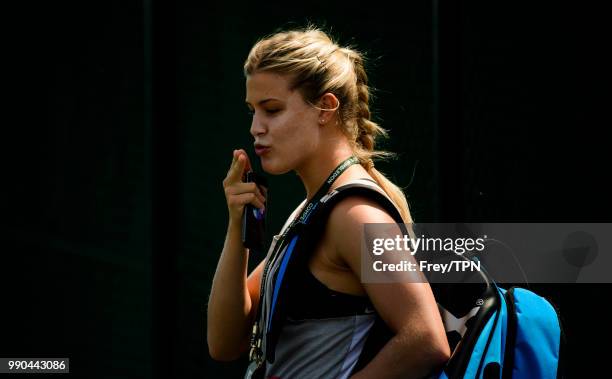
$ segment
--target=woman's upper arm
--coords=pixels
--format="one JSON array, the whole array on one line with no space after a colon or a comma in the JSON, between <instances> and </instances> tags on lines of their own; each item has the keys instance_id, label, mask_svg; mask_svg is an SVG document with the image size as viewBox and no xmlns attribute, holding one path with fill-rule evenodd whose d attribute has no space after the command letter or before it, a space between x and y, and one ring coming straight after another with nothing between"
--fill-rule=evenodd
<instances>
[{"instance_id":1,"label":"woman's upper arm","mask_svg":"<svg viewBox=\"0 0 612 379\"><path fill-rule=\"evenodd\" d=\"M395 333L408 331L412 334L421 332L429 336L439 337L441 341L447 341L443 325L434 296L428 283L413 283L405 282L383 283L363 283L361 276L361 256L363 229L363 223L387 223L391 224L395 222L382 207L375 202L367 198L355 196L344 199L335 206L330 215L328 223L335 248L341 260L345 262L359 279L372 303L381 317ZM345 236L359 236L360 238L345 238Z\"/></svg>"},{"instance_id":2,"label":"woman's upper arm","mask_svg":"<svg viewBox=\"0 0 612 379\"><path fill-rule=\"evenodd\" d=\"M248 326L247 330L247 334L243 340L239 348L240 355L241 354L249 349L250 339L251 326L254 320L255 315L259 302L260 285L262 273L263 268L265 264L265 260L264 258L247 277L247 288L251 303L247 320Z\"/></svg>"}]
</instances>

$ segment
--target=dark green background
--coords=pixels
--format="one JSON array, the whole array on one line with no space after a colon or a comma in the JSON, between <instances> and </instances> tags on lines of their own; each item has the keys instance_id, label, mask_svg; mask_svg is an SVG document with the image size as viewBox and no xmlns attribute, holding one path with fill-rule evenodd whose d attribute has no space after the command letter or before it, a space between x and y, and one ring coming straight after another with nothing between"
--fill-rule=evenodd
<instances>
[{"instance_id":1,"label":"dark green background","mask_svg":"<svg viewBox=\"0 0 612 379\"><path fill-rule=\"evenodd\" d=\"M70 357L72 377L103 378L149 378L240 377L246 362L224 364L210 360L205 339L206 302L225 233L227 215L221 183L236 147L252 152L241 65L256 39L281 27L302 25L308 20L321 24L344 44L352 44L369 54L368 67L374 94L373 117L392 134L382 146L399 154L397 160L376 165L406 191L417 222L609 222L609 185L605 184L607 147L601 126L609 123L592 118L593 88L600 84L597 11L552 3L495 5L470 2L408 2L402 6L381 2L364 6L328 2L288 4L261 3L239 4L175 3L150 1L44 2L5 7L2 13L5 108L2 129L1 272L3 292L0 357ZM570 369L576 378L601 369L593 344L606 324L598 300L611 289L609 285L544 285L533 287L560 306L570 344ZM304 196L303 186L294 174L271 178L271 228L277 231L288 214Z\"/></svg>"}]
</instances>

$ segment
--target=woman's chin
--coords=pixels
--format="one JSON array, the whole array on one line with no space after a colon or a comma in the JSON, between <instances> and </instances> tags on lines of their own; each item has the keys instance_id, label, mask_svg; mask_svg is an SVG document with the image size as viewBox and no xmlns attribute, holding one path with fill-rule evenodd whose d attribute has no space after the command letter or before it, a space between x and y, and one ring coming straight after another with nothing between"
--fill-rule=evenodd
<instances>
[{"instance_id":1,"label":"woman's chin","mask_svg":"<svg viewBox=\"0 0 612 379\"><path fill-rule=\"evenodd\" d=\"M287 173L287 172L291 171L291 168L286 166L287 165L277 164L276 162L272 161L269 159L265 158L261 159L261 167L264 172L271 175L279 175Z\"/></svg>"}]
</instances>

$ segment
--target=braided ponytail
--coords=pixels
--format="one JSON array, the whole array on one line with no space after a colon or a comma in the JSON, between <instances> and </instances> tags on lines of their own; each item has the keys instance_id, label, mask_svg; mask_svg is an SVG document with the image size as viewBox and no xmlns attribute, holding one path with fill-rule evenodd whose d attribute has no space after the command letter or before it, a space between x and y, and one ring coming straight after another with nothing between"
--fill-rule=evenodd
<instances>
[{"instance_id":1,"label":"braided ponytail","mask_svg":"<svg viewBox=\"0 0 612 379\"><path fill-rule=\"evenodd\" d=\"M353 50L345 49L353 64L356 78L356 120L356 124L355 155L359 158L361 163L368 172L378 183L385 191L398 207L404 223L413 223L407 200L402 190L392 182L382 173L374 167L373 157L382 157L384 158L394 156L391 152L375 150L375 142L378 136L388 137L388 132L377 124L371 120L371 113L369 107L370 90L362 56Z\"/></svg>"}]
</instances>

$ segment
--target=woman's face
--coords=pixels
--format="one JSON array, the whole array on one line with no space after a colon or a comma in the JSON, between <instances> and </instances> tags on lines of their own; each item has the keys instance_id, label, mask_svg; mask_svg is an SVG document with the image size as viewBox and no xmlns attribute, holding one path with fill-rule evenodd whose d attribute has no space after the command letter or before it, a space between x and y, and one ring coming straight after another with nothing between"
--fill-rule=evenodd
<instances>
[{"instance_id":1,"label":"woman's face","mask_svg":"<svg viewBox=\"0 0 612 379\"><path fill-rule=\"evenodd\" d=\"M305 158L315 153L319 142L318 110L305 102L298 90L289 91L289 81L287 76L266 72L259 72L247 77L246 83L246 102L253 115L250 131L254 138L255 149L261 160L261 164L264 171L271 174L283 174L301 165ZM269 147L262 150L257 149L257 144Z\"/></svg>"}]
</instances>

